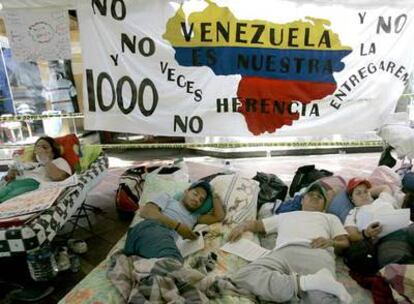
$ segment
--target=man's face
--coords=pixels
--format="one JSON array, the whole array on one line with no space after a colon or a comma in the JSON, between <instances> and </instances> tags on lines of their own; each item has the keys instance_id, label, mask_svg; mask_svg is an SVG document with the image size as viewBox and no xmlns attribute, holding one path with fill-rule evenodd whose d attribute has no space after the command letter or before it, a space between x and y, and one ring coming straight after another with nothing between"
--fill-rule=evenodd
<instances>
[{"instance_id":1,"label":"man's face","mask_svg":"<svg viewBox=\"0 0 414 304\"><path fill-rule=\"evenodd\" d=\"M305 211L315 211L322 212L324 209L325 204L325 200L321 193L317 191L311 191L307 193L304 196L302 203L302 210Z\"/></svg>"},{"instance_id":2,"label":"man's face","mask_svg":"<svg viewBox=\"0 0 414 304\"><path fill-rule=\"evenodd\" d=\"M191 189L187 189L184 193L183 203L186 209L192 212L196 211L203 204L207 197L207 191L202 187L196 187Z\"/></svg>"},{"instance_id":3,"label":"man's face","mask_svg":"<svg viewBox=\"0 0 414 304\"><path fill-rule=\"evenodd\" d=\"M361 184L354 188L352 192L351 199L353 203L356 207L359 207L368 204L372 202L372 198L370 194L369 189L366 184Z\"/></svg>"}]
</instances>

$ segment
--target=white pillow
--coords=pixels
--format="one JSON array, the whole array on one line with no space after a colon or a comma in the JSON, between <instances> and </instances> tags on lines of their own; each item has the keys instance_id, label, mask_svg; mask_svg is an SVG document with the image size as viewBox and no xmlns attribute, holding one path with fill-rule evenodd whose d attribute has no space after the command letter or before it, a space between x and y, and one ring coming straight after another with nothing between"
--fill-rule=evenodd
<instances>
[{"instance_id":1,"label":"white pillow","mask_svg":"<svg viewBox=\"0 0 414 304\"><path fill-rule=\"evenodd\" d=\"M252 220L256 219L257 213L257 202L258 194L260 189L257 181L236 175L221 175L214 178L211 182L211 186L213 187L214 191L221 199L226 209L226 215L223 224L240 223L247 220Z\"/></svg>"}]
</instances>

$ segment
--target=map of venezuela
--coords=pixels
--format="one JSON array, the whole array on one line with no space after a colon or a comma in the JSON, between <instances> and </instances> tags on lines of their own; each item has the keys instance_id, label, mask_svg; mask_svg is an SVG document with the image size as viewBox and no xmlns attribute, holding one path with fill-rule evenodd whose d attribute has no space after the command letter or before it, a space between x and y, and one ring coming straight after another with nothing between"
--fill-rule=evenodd
<instances>
[{"instance_id":1,"label":"map of venezuela","mask_svg":"<svg viewBox=\"0 0 414 304\"><path fill-rule=\"evenodd\" d=\"M242 75L237 90L237 98L240 103L237 111L244 116L249 131L253 134L273 133L282 126L289 125L300 118L300 112L291 110L293 105L299 103L304 105L332 94L338 88L332 73L342 71L345 66L341 60L352 52L352 48L342 45L337 34L328 28L330 24L329 20L306 17L305 21L296 21L280 24L270 22L263 20L238 20L227 7L220 7L210 1L205 1L209 4L203 11L191 13L187 18L181 7L172 18L168 20L163 38L171 44L175 51L175 58L180 65L192 67L197 66L207 66L217 75Z\"/></svg>"}]
</instances>

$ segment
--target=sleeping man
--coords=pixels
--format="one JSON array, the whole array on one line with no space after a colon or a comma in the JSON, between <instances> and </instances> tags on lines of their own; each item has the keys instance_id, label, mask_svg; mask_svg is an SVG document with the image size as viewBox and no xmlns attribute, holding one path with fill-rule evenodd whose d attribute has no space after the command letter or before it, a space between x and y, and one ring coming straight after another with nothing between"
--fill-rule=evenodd
<instances>
[{"instance_id":1,"label":"sleeping man","mask_svg":"<svg viewBox=\"0 0 414 304\"><path fill-rule=\"evenodd\" d=\"M256 220L243 223L232 230L229 236L229 241L236 241L244 232L249 231L268 234L278 232L276 246L271 252L240 269L232 276L232 280L237 286L245 289L256 295L259 299L274 302L286 302L292 300L298 300L302 303L336 303L340 301L350 303L352 299L342 284L335 280L335 268L334 249L340 250L349 247L347 233L338 218L334 215L322 213L327 200L324 188L318 183L314 183L307 188L303 197L302 210L285 213L260 220Z\"/></svg>"},{"instance_id":2,"label":"sleeping man","mask_svg":"<svg viewBox=\"0 0 414 304\"><path fill-rule=\"evenodd\" d=\"M177 199L166 194L162 194L156 197L150 202L146 203L140 211L140 216L145 219L130 229L128 233L124 251L125 255L138 255L145 258L152 258L171 257L183 262L183 258L176 245L176 241L179 234L186 239L190 239L195 240L198 236L191 230L195 224L210 224L224 220L225 212L219 197L213 194L210 184L204 181L199 181L191 185L184 193L181 199Z\"/></svg>"}]
</instances>

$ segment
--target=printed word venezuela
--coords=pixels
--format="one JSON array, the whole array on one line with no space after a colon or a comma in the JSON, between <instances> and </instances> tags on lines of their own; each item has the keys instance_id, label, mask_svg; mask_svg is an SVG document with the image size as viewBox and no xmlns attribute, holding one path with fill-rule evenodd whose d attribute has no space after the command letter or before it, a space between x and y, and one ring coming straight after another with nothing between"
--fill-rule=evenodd
<instances>
[{"instance_id":1,"label":"printed word venezuela","mask_svg":"<svg viewBox=\"0 0 414 304\"><path fill-rule=\"evenodd\" d=\"M274 132L283 126L289 126L294 121L305 115L320 115L317 104L306 107L311 101L321 99L333 93L337 86L332 73L344 70L343 58L353 51L350 47L342 46L337 34L326 27L330 25L329 20L306 17L305 21L296 21L280 24L263 20L238 20L227 7L220 7L208 0L208 5L203 11L192 13L186 17L181 7L168 21L166 31L163 36L174 48L176 61L183 66L208 66L217 76L240 75L241 79L238 86L236 97L218 97L216 101L218 113L232 111L241 113L244 117L250 132L255 135Z\"/></svg>"}]
</instances>

